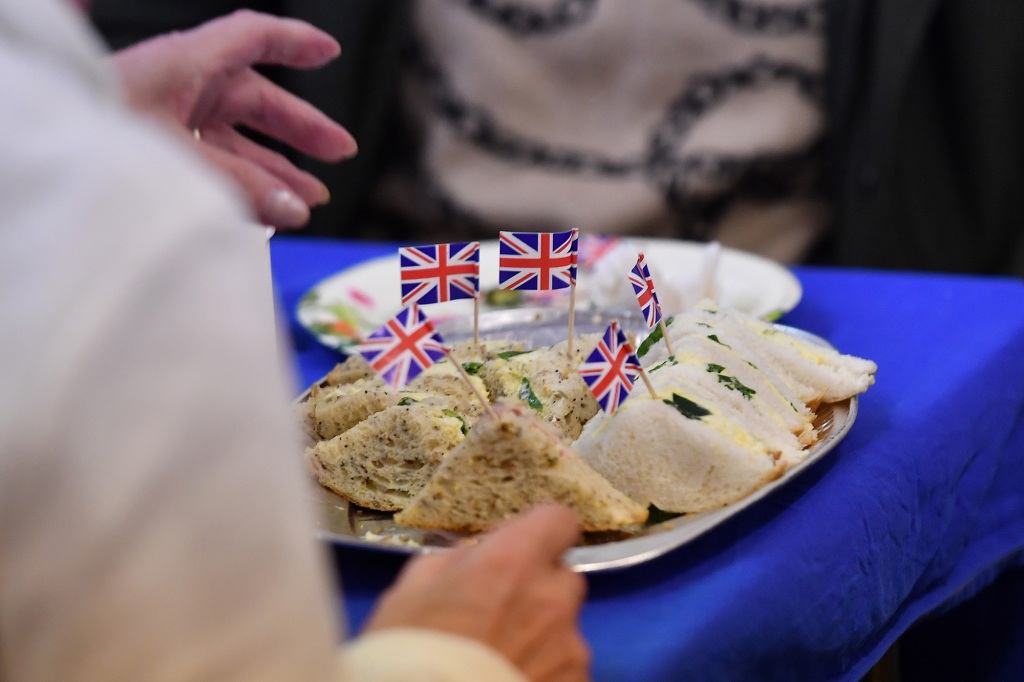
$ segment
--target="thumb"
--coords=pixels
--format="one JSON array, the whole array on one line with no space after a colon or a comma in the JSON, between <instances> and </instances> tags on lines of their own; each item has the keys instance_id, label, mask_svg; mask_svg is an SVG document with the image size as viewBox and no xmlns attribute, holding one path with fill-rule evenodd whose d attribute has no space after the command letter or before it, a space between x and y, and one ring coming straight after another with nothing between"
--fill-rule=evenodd
<instances>
[{"instance_id":1,"label":"thumb","mask_svg":"<svg viewBox=\"0 0 1024 682\"><path fill-rule=\"evenodd\" d=\"M574 511L565 506L552 504L545 504L535 507L526 513L501 525L483 541L496 545L516 548L518 554L524 558L533 558L544 564L559 563L563 554L579 541L581 533L580 523Z\"/></svg>"}]
</instances>

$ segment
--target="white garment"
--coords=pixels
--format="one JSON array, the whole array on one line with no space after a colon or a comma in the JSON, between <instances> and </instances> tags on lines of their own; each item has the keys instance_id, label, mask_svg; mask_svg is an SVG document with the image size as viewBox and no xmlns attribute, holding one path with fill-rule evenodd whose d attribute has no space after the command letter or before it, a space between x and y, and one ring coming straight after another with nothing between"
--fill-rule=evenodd
<instances>
[{"instance_id":1,"label":"white garment","mask_svg":"<svg viewBox=\"0 0 1024 682\"><path fill-rule=\"evenodd\" d=\"M235 190L169 137L125 109L97 42L82 21L55 0L0 0L0 328L0 681L280 680L521 679L495 651L455 637L412 631L377 634L364 654L357 644L339 667L337 615L326 558L312 538L313 520L299 437L288 403L293 391L277 355L274 326L266 304L265 235L249 224ZM412 676L387 673L406 649L422 667ZM372 654L389 637L402 646L383 659ZM476 662L474 671L458 670L459 658Z\"/></svg>"}]
</instances>

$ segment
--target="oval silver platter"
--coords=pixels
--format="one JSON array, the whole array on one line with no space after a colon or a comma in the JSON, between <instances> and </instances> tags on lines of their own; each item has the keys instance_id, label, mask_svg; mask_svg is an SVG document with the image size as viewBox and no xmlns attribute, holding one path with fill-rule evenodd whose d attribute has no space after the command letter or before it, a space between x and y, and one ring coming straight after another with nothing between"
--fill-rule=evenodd
<instances>
[{"instance_id":1,"label":"oval silver platter","mask_svg":"<svg viewBox=\"0 0 1024 682\"><path fill-rule=\"evenodd\" d=\"M583 544L568 551L565 556L565 562L578 572L594 572L615 570L646 562L684 545L780 488L824 457L842 441L856 420L858 402L855 398L819 407L815 423L821 437L808 451L807 458L777 479L737 502L712 511L678 516L648 525L633 533L608 533L587 535ZM318 485L315 496L318 509L317 537L328 542L386 552L412 554L443 550L464 542L473 542L472 536L404 527L394 523L391 513L374 511L349 504L345 499ZM568 314L566 310L539 308L518 308L484 313L479 320L480 339L516 339L533 346L551 345L566 339L568 331ZM612 319L618 320L625 331L642 340L648 331L639 311L578 311L575 317L575 335L602 333ZM445 341L462 340L473 336L473 319L460 318L435 325ZM824 339L799 329L776 325L781 330L816 344L830 346Z\"/></svg>"}]
</instances>

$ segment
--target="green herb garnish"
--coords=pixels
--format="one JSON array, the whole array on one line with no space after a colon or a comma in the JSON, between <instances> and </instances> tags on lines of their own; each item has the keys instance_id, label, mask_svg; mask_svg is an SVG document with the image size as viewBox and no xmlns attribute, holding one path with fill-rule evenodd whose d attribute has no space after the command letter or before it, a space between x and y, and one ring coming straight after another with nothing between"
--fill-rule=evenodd
<instances>
[{"instance_id":1,"label":"green herb garnish","mask_svg":"<svg viewBox=\"0 0 1024 682\"><path fill-rule=\"evenodd\" d=\"M712 334L707 336L709 339L727 348L732 348L726 344L725 344L719 340L719 339L716 334Z\"/></svg>"},{"instance_id":2,"label":"green herb garnish","mask_svg":"<svg viewBox=\"0 0 1024 682\"><path fill-rule=\"evenodd\" d=\"M408 406L415 403L420 402L416 399L408 396L403 398L398 402L398 406Z\"/></svg>"},{"instance_id":3,"label":"green herb garnish","mask_svg":"<svg viewBox=\"0 0 1024 682\"><path fill-rule=\"evenodd\" d=\"M504 360L509 360L510 358L525 354L532 352L531 350L511 350L498 353L498 357Z\"/></svg>"},{"instance_id":4,"label":"green herb garnish","mask_svg":"<svg viewBox=\"0 0 1024 682\"><path fill-rule=\"evenodd\" d=\"M474 376L478 374L480 370L484 363L480 362L472 362L468 362L462 363L462 366L468 375Z\"/></svg>"},{"instance_id":5,"label":"green herb garnish","mask_svg":"<svg viewBox=\"0 0 1024 682\"><path fill-rule=\"evenodd\" d=\"M659 363L649 369L647 373L652 373L664 367L669 366L674 366L679 364L675 357L676 356L670 356L667 360Z\"/></svg>"},{"instance_id":6,"label":"green herb garnish","mask_svg":"<svg viewBox=\"0 0 1024 682\"><path fill-rule=\"evenodd\" d=\"M719 365L714 363L708 363L707 368L708 373L720 373L725 370L724 366Z\"/></svg>"},{"instance_id":7,"label":"green herb garnish","mask_svg":"<svg viewBox=\"0 0 1024 682\"><path fill-rule=\"evenodd\" d=\"M649 351L651 347L663 338L662 325L659 324L640 344L637 350L637 357L643 357ZM672 316L663 318L666 328L673 322L674 318Z\"/></svg>"},{"instance_id":8,"label":"green herb garnish","mask_svg":"<svg viewBox=\"0 0 1024 682\"><path fill-rule=\"evenodd\" d=\"M523 377L521 383L518 397L532 408L539 411L543 409L543 405L534 392L531 383L527 377Z\"/></svg>"},{"instance_id":9,"label":"green herb garnish","mask_svg":"<svg viewBox=\"0 0 1024 682\"><path fill-rule=\"evenodd\" d=\"M725 384L727 388L740 392L744 399L750 400L751 396L756 394L756 390L747 387L743 384L735 377L722 374L718 374L719 383Z\"/></svg>"},{"instance_id":10,"label":"green herb garnish","mask_svg":"<svg viewBox=\"0 0 1024 682\"><path fill-rule=\"evenodd\" d=\"M686 418L698 420L705 416L710 415L710 411L696 403L680 395L673 393L672 399L664 399L663 402L674 407Z\"/></svg>"},{"instance_id":11,"label":"green herb garnish","mask_svg":"<svg viewBox=\"0 0 1024 682\"><path fill-rule=\"evenodd\" d=\"M648 515L647 524L652 525L664 522L680 516L682 515L678 513L664 511L652 504L648 507Z\"/></svg>"},{"instance_id":12,"label":"green herb garnish","mask_svg":"<svg viewBox=\"0 0 1024 682\"><path fill-rule=\"evenodd\" d=\"M489 305L499 307L510 307L518 305L522 303L523 295L521 291L517 290L491 289L485 295L485 302Z\"/></svg>"},{"instance_id":13,"label":"green herb garnish","mask_svg":"<svg viewBox=\"0 0 1024 682\"><path fill-rule=\"evenodd\" d=\"M454 411L446 408L441 410L444 415L458 419L461 423L461 431L463 435L467 434L469 430L468 426L465 420L461 415Z\"/></svg>"}]
</instances>

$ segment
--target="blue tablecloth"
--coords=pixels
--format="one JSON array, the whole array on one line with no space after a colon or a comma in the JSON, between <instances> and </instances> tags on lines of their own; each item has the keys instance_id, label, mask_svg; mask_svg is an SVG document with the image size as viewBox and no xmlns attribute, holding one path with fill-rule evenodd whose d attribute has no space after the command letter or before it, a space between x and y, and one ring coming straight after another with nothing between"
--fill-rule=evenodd
<instances>
[{"instance_id":1,"label":"blue tablecloth","mask_svg":"<svg viewBox=\"0 0 1024 682\"><path fill-rule=\"evenodd\" d=\"M599 681L754 680L858 680L914 622L965 601L1007 569L1024 565L1024 284L1019 280L800 267L794 270L805 290L801 303L781 321L825 337L841 350L878 363L877 383L861 398L859 416L850 434L829 456L783 488L689 545L645 564L616 572L588 576L590 591L581 624L594 652L594 676ZM294 321L294 308L301 295L321 279L366 258L395 253L395 246L278 236L272 240L272 262L279 299L294 341L297 381L302 388L329 370L340 356L322 347ZM345 590L346 609L357 630L379 591L393 578L402 561L370 550L335 549ZM1020 669L991 672L991 680L1022 680ZM1017 619L1016 642L1024 642L1021 619Z\"/></svg>"}]
</instances>

